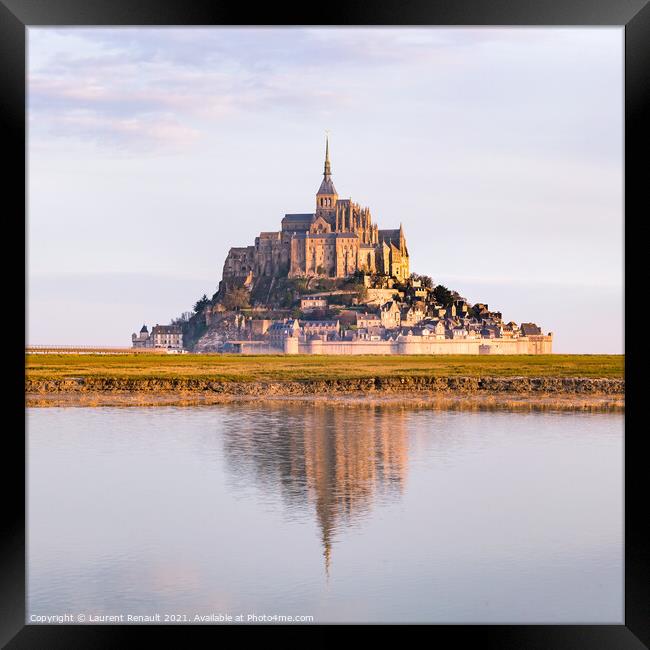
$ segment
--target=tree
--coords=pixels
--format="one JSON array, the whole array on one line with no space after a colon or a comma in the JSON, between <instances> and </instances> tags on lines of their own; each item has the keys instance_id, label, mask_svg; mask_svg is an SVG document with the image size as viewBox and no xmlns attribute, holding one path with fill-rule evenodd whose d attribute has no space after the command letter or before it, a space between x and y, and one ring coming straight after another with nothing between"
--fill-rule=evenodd
<instances>
[{"instance_id":1,"label":"tree","mask_svg":"<svg viewBox=\"0 0 650 650\"><path fill-rule=\"evenodd\" d=\"M410 276L412 280L420 280L422 288L432 289L433 285L433 281L431 277L426 275L420 275L413 272Z\"/></svg>"},{"instance_id":2,"label":"tree","mask_svg":"<svg viewBox=\"0 0 650 650\"><path fill-rule=\"evenodd\" d=\"M248 290L243 287L237 287L239 288L234 288L227 292L222 301L222 303L227 310L235 310L249 307L250 306Z\"/></svg>"},{"instance_id":3,"label":"tree","mask_svg":"<svg viewBox=\"0 0 650 650\"><path fill-rule=\"evenodd\" d=\"M437 285L433 291L433 294L437 304L447 307L451 305L453 301L453 297L452 293L448 288L443 285Z\"/></svg>"},{"instance_id":4,"label":"tree","mask_svg":"<svg viewBox=\"0 0 650 650\"><path fill-rule=\"evenodd\" d=\"M200 313L210 304L210 300L208 298L206 294L205 294L195 303L194 308L194 312L196 313Z\"/></svg>"},{"instance_id":5,"label":"tree","mask_svg":"<svg viewBox=\"0 0 650 650\"><path fill-rule=\"evenodd\" d=\"M356 296L359 301L365 301L368 297L368 291L365 285L361 283L362 284L356 283L358 284L353 285L353 289L356 290Z\"/></svg>"},{"instance_id":6,"label":"tree","mask_svg":"<svg viewBox=\"0 0 650 650\"><path fill-rule=\"evenodd\" d=\"M285 291L284 295L280 301L280 308L290 308L294 301L294 296L293 292L288 287Z\"/></svg>"},{"instance_id":7,"label":"tree","mask_svg":"<svg viewBox=\"0 0 650 650\"><path fill-rule=\"evenodd\" d=\"M193 312L187 311L182 313L179 317L172 319L171 324L174 325L179 325L181 326L189 322L192 316L193 316Z\"/></svg>"}]
</instances>

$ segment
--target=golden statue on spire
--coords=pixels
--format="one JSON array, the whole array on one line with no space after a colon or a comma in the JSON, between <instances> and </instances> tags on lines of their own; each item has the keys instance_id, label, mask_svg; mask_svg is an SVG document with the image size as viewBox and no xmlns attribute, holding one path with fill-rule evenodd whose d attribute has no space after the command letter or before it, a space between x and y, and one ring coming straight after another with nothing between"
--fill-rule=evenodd
<instances>
[{"instance_id":1,"label":"golden statue on spire","mask_svg":"<svg viewBox=\"0 0 650 650\"><path fill-rule=\"evenodd\" d=\"M329 130L325 130L326 136L326 153L325 157L324 176L331 176L331 169L329 157Z\"/></svg>"}]
</instances>

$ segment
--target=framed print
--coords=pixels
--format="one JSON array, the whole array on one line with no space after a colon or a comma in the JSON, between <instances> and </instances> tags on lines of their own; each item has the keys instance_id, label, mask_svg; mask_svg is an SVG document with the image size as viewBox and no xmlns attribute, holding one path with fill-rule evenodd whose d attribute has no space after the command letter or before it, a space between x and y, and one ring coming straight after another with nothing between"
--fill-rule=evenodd
<instances>
[{"instance_id":1,"label":"framed print","mask_svg":"<svg viewBox=\"0 0 650 650\"><path fill-rule=\"evenodd\" d=\"M114 646L142 637L212 632L217 627L432 626L435 639L500 648L643 648L648 642L647 542L641 537L643 472L638 419L638 337L631 334L644 289L631 290L640 254L635 217L646 175L650 13L646 0L614 5L598 2L458 2L328 6L328 18L269 5L250 16L239 6L209 3L0 0L1 110L6 154L5 193L14 200L6 219L25 251L24 283L6 283L25 299L23 350L15 355L17 431L5 439L19 476L7 492L3 560L2 642L7 648Z\"/></svg>"}]
</instances>

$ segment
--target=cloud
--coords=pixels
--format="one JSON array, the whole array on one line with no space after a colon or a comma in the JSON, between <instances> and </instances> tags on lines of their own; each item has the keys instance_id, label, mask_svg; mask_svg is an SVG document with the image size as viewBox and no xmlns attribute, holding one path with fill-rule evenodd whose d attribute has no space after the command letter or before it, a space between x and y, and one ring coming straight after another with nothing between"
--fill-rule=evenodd
<instances>
[{"instance_id":1,"label":"cloud","mask_svg":"<svg viewBox=\"0 0 650 650\"><path fill-rule=\"evenodd\" d=\"M368 105L375 113L410 92L413 107L422 102L426 109L456 113L460 102L465 112L475 108L479 115L501 115L504 93L513 106L520 104L521 114L540 113L550 97L570 91L556 83L549 94L548 79L535 76L561 64L551 60L556 49L562 56L567 47L577 48L593 39L592 30L510 29L375 28L38 28L29 30L29 112L35 116L36 135L81 138L106 144L106 130L114 134L113 144L127 148L193 147L212 126L234 118L265 114L314 119ZM79 127L79 114L88 126L92 117L101 126L95 138L90 130ZM138 137L128 124L144 125L150 121L159 127L139 130ZM166 140L171 124L178 135L184 132L189 137ZM494 70L503 67L507 74L495 80ZM521 47L532 54L522 59Z\"/></svg>"},{"instance_id":2,"label":"cloud","mask_svg":"<svg viewBox=\"0 0 650 650\"><path fill-rule=\"evenodd\" d=\"M326 61L313 53L304 59L294 53L291 44L283 41L279 34L263 30L141 30L72 30L56 30L57 37L53 42L49 30L30 30L29 112L36 137L79 137L105 143L107 133L114 145L139 148L144 147L191 146L212 121L225 119L230 116L258 110L311 111L347 103L347 95L330 91L327 84L314 83L316 69ZM304 45L305 35L298 31L296 40ZM85 39L91 44L87 49L82 46Z\"/></svg>"},{"instance_id":3,"label":"cloud","mask_svg":"<svg viewBox=\"0 0 650 650\"><path fill-rule=\"evenodd\" d=\"M127 143L132 147L136 147L142 150L161 144L168 150L183 150L196 141L201 134L198 130L173 120L162 117L147 118L146 116L132 117L108 117L82 111L70 111L60 117L53 120L52 124L57 126L59 131L67 136L74 135L80 138L88 138L120 147Z\"/></svg>"}]
</instances>

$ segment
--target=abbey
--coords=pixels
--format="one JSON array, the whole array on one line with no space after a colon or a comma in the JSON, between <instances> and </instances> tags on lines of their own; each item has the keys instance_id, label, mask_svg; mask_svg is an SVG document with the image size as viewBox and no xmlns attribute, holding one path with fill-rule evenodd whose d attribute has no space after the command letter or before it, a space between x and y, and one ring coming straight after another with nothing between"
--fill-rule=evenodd
<instances>
[{"instance_id":1,"label":"abbey","mask_svg":"<svg viewBox=\"0 0 650 650\"><path fill-rule=\"evenodd\" d=\"M263 276L345 278L359 271L384 275L404 280L410 276L408 251L402 225L397 229L381 230L372 220L369 208L339 197L332 180L328 141L327 139L323 178L316 196L316 207L314 213L285 214L279 231L261 233L255 240L254 246L231 248L224 265L223 280L242 280L246 285Z\"/></svg>"}]
</instances>

